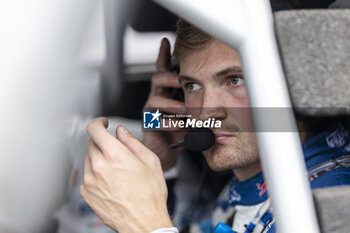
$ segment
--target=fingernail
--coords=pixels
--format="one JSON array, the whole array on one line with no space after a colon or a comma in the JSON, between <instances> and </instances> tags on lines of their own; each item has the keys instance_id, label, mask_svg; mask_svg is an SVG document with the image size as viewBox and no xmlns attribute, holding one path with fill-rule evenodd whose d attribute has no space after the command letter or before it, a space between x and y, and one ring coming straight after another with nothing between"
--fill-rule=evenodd
<instances>
[{"instance_id":1,"label":"fingernail","mask_svg":"<svg viewBox=\"0 0 350 233\"><path fill-rule=\"evenodd\" d=\"M162 38L161 42L161 46L165 46L166 42L166 39L164 38Z\"/></svg>"},{"instance_id":2,"label":"fingernail","mask_svg":"<svg viewBox=\"0 0 350 233\"><path fill-rule=\"evenodd\" d=\"M121 126L120 127L120 132L123 134L128 134L128 131L125 127Z\"/></svg>"}]
</instances>

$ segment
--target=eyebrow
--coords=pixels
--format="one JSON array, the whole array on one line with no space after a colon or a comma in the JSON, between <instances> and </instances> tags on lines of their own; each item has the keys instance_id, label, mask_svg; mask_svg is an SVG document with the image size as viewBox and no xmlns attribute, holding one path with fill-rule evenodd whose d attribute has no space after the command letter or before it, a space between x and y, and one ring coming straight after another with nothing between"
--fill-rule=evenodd
<instances>
[{"instance_id":1,"label":"eyebrow","mask_svg":"<svg viewBox=\"0 0 350 233\"><path fill-rule=\"evenodd\" d=\"M179 77L179 81L180 83L184 81L190 81L188 82L195 81L199 81L195 78L193 78L189 76L184 75L180 75Z\"/></svg>"},{"instance_id":2,"label":"eyebrow","mask_svg":"<svg viewBox=\"0 0 350 233\"><path fill-rule=\"evenodd\" d=\"M214 76L217 77L225 76L231 73L242 73L242 71L241 67L237 66L232 66L234 67L229 67L217 72ZM180 83L184 81L199 81L196 78L185 75L180 75L179 77L179 81Z\"/></svg>"},{"instance_id":3,"label":"eyebrow","mask_svg":"<svg viewBox=\"0 0 350 233\"><path fill-rule=\"evenodd\" d=\"M215 75L216 77L225 76L231 73L242 73L242 71L241 67L237 66L233 66L235 67L229 67L223 70L216 73Z\"/></svg>"}]
</instances>

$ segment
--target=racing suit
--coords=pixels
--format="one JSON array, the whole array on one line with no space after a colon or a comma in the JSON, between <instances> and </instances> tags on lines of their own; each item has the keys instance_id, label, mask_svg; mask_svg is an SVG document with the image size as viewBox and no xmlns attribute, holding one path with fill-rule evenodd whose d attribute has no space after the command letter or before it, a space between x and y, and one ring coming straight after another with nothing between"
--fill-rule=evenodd
<instances>
[{"instance_id":1,"label":"racing suit","mask_svg":"<svg viewBox=\"0 0 350 233\"><path fill-rule=\"evenodd\" d=\"M243 182L238 182L233 178L223 190L216 201L214 209L211 216L191 225L189 233L234 233L238 232L271 233L276 233L275 221L270 203L267 190L267 186L262 173L260 173L255 176ZM302 144L303 153L308 171L311 188L318 188L345 185L350 185L350 132L345 129L341 124L336 124L328 130L321 133L310 139ZM177 228L170 228L166 229L159 229L154 233L174 233L178 232Z\"/></svg>"}]
</instances>

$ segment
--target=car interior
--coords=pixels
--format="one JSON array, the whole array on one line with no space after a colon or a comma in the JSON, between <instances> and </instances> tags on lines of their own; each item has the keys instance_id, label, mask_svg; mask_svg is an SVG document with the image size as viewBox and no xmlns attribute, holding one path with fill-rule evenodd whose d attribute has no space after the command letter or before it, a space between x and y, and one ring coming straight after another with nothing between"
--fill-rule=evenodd
<instances>
[{"instance_id":1,"label":"car interior","mask_svg":"<svg viewBox=\"0 0 350 233\"><path fill-rule=\"evenodd\" d=\"M25 59L40 73L24 70L14 78L4 77L4 86L9 92L3 92L2 103L10 109L3 119L1 136L5 155L0 161L1 186L0 233L110 233L114 232L102 223L80 196L79 191L83 173L83 159L86 153L86 143L88 139L85 128L89 121L98 116L105 116L109 119L111 134L117 125L124 124L137 138L142 139L142 112L150 90L150 81L156 69L155 64L161 38L166 37L174 44L178 10L164 7L167 2L139 0L118 1L105 0L70 3L66 0L54 7L43 4L43 12L51 25L32 27L41 38L31 43L21 40L29 48L37 49L37 55ZM294 113L312 122L325 122L339 118L345 125L350 126L350 5L348 0L290 0L289 10L280 1L270 0L274 7L273 22L276 42L289 97ZM189 154L182 163L183 169L195 169L194 177L185 177L180 170L171 170L165 174L169 190L168 207L170 214L174 213L175 203L189 201L185 194L184 200L175 200L174 185L177 179L187 180L189 188L195 196L196 203L193 211L197 210L201 200L214 200L228 181L233 176L231 172L215 172L210 170L202 155L185 152ZM312 202L321 233L350 233L350 186L342 186L312 190ZM340 166L350 167L350 160L330 164L330 168ZM25 84L19 89L15 88L15 78ZM19 20L19 25L26 26L25 19L15 14ZM13 128L18 132L25 132L15 137L12 133ZM42 43L51 40L60 43L56 44ZM19 141L25 141L22 147L17 145ZM192 164L192 168L186 167L185 163ZM23 65L16 60L14 65ZM15 110L18 105L23 110ZM277 221L285 216L277 216ZM64 35L57 38L58 33Z\"/></svg>"}]
</instances>

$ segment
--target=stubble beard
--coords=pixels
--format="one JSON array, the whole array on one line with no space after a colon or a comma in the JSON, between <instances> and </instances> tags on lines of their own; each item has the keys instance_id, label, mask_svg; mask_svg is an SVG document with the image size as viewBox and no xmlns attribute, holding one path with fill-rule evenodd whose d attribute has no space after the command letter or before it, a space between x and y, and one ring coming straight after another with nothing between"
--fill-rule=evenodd
<instances>
[{"instance_id":1,"label":"stubble beard","mask_svg":"<svg viewBox=\"0 0 350 233\"><path fill-rule=\"evenodd\" d=\"M240 145L237 145L237 142L230 144L216 143L213 147L208 150L203 152L204 155L210 168L215 171L220 171L229 170L240 169L251 166L259 161L259 157L258 152L256 141L250 137L249 143L240 143Z\"/></svg>"}]
</instances>

